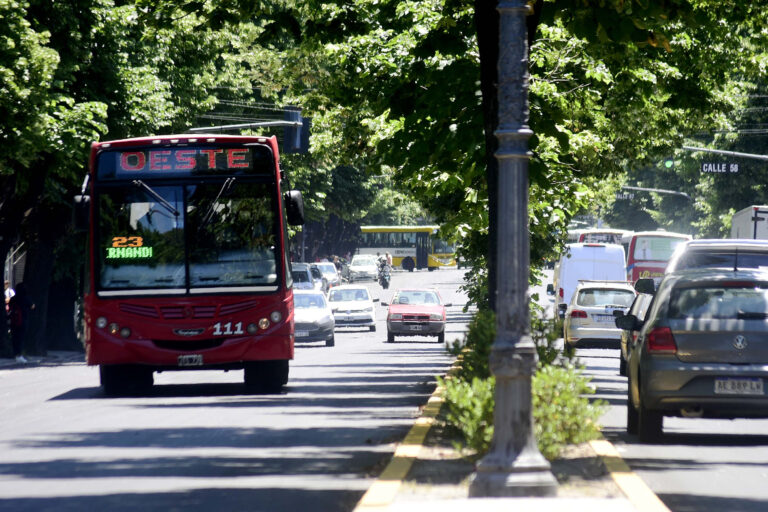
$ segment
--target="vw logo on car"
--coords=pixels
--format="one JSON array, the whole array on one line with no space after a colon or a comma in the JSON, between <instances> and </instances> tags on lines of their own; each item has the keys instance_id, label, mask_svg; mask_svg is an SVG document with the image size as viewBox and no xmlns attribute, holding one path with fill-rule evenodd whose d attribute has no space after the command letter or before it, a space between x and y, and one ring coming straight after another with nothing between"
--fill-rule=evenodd
<instances>
[{"instance_id":1,"label":"vw logo on car","mask_svg":"<svg viewBox=\"0 0 768 512\"><path fill-rule=\"evenodd\" d=\"M745 336L739 334L739 335L735 336L734 340L733 341L733 345L736 349L741 350L745 349L747 346L747 340Z\"/></svg>"}]
</instances>

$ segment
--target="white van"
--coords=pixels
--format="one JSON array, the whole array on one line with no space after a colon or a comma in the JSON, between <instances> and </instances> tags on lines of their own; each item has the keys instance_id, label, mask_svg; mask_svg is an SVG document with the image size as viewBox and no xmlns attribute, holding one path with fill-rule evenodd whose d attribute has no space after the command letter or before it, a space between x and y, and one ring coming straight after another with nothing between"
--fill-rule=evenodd
<instances>
[{"instance_id":1,"label":"white van","mask_svg":"<svg viewBox=\"0 0 768 512\"><path fill-rule=\"evenodd\" d=\"M626 281L626 265L625 254L623 246L616 244L587 243L568 244L555 269L553 291L555 295L556 309L559 315L563 315L580 280L622 281Z\"/></svg>"}]
</instances>

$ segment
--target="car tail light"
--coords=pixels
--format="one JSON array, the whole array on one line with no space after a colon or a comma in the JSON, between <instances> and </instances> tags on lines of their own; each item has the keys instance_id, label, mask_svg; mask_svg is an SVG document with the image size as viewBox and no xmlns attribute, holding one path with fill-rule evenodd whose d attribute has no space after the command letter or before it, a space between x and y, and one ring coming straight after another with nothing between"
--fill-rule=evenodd
<instances>
[{"instance_id":1,"label":"car tail light","mask_svg":"<svg viewBox=\"0 0 768 512\"><path fill-rule=\"evenodd\" d=\"M648 340L647 346L649 352L658 353L675 353L677 349L673 334L669 327L659 327L652 329L647 338Z\"/></svg>"},{"instance_id":2,"label":"car tail light","mask_svg":"<svg viewBox=\"0 0 768 512\"><path fill-rule=\"evenodd\" d=\"M559 289L559 296L561 299L564 298L564 291L562 287L560 288Z\"/></svg>"},{"instance_id":3,"label":"car tail light","mask_svg":"<svg viewBox=\"0 0 768 512\"><path fill-rule=\"evenodd\" d=\"M588 316L586 312L585 311L577 310L572 310L570 316L572 318L587 318Z\"/></svg>"}]
</instances>

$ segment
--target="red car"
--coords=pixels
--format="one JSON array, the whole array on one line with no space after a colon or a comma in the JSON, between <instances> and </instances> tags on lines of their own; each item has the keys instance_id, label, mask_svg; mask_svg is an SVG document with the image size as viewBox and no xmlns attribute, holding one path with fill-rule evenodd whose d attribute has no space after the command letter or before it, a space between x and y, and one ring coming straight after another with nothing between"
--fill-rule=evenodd
<instances>
[{"instance_id":1,"label":"red car","mask_svg":"<svg viewBox=\"0 0 768 512\"><path fill-rule=\"evenodd\" d=\"M400 289L395 294L388 307L387 322L387 343L393 343L396 335L403 336L436 336L439 343L444 343L446 315L445 308L452 304L444 304L438 292L433 289Z\"/></svg>"}]
</instances>

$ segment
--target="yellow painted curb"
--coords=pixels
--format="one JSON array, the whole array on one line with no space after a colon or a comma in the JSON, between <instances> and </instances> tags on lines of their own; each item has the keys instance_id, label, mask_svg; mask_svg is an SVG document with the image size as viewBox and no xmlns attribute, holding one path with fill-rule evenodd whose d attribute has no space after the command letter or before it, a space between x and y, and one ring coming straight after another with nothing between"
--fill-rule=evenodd
<instances>
[{"instance_id":1,"label":"yellow painted curb","mask_svg":"<svg viewBox=\"0 0 768 512\"><path fill-rule=\"evenodd\" d=\"M404 479L418 456L430 428L434 424L444 401L443 394L444 386L437 386L427 402L421 414L404 439L397 447L390 462L357 504L353 512L361 512L380 511L386 509L394 500ZM457 369L458 361L448 371L449 376Z\"/></svg>"},{"instance_id":2,"label":"yellow painted curb","mask_svg":"<svg viewBox=\"0 0 768 512\"><path fill-rule=\"evenodd\" d=\"M590 441L590 445L601 458L612 478L635 508L644 512L671 512L666 506L638 475L633 472L620 455L613 444L605 439Z\"/></svg>"}]
</instances>

